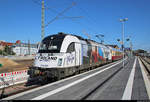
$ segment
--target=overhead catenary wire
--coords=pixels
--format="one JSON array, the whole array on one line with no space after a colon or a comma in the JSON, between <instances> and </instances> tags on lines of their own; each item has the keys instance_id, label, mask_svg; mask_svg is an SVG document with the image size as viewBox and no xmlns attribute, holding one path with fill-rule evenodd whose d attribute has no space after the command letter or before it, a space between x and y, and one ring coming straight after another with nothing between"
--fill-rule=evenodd
<instances>
[{"instance_id":1,"label":"overhead catenary wire","mask_svg":"<svg viewBox=\"0 0 150 102\"><path fill-rule=\"evenodd\" d=\"M86 9L84 8L82 8L77 5L76 8L80 10L80 11L86 15L86 17L83 17L88 21L86 22L90 22L90 25L93 26L94 25L98 25L97 22L97 20L91 16L90 17ZM94 34L94 38L98 33L99 35L99 31L96 30L90 27L86 27L89 28L87 29L95 33L92 34ZM105 43L111 43L106 39L105 39ZM75 0L72 0L72 2L75 2ZM105 33L104 35L106 36ZM86 24L86 26L87 26L87 25ZM89 26L89 25L88 24L88 26Z\"/></svg>"},{"instance_id":2,"label":"overhead catenary wire","mask_svg":"<svg viewBox=\"0 0 150 102\"><path fill-rule=\"evenodd\" d=\"M58 11L52 8L45 5L44 5L46 10L48 10L52 11L52 12L57 14L53 19L48 22L45 26L46 27L53 22L58 19L70 19L77 24L81 26L82 25L82 27L86 27L84 29L86 28L87 29L90 31L95 32L91 34L89 33L91 36L95 37L95 35L99 33L99 32L90 27L89 26L89 25L82 24L81 22L80 22L74 19L77 18L82 18L84 17L82 16L76 17L72 17L64 16L64 13L69 10L72 6L74 6L76 2L73 1L75 0L72 0L73 4L69 7L65 8L62 12L58 12ZM90 22L97 25L96 23L97 21L89 16L86 10L78 6L79 7L75 7L77 8L82 12L86 14L86 17L83 18L87 18L84 20L87 20L87 22ZM41 3L40 3L36 0L32 0L33 2L39 5L41 5Z\"/></svg>"},{"instance_id":3,"label":"overhead catenary wire","mask_svg":"<svg viewBox=\"0 0 150 102\"><path fill-rule=\"evenodd\" d=\"M59 16L63 15L64 13L75 5L74 1L71 6L64 9L62 12L58 13L58 15L46 24L45 27L47 27L50 23L59 18Z\"/></svg>"},{"instance_id":4,"label":"overhead catenary wire","mask_svg":"<svg viewBox=\"0 0 150 102\"><path fill-rule=\"evenodd\" d=\"M75 17L63 16L65 15L63 14L67 11L66 9L70 8L69 9L71 8L67 7L69 8L66 8L61 12L58 12L58 11L49 7L44 4L44 8L47 10L49 10L53 12L54 13L59 14L57 16L50 21L48 22L50 23L54 21L59 18L59 19L72 19L79 18L83 18L83 16L79 16ZM32 0L34 3L39 5L40 6L41 6L41 2L40 4L37 0ZM72 2L73 7L75 4L75 2ZM63 12L64 10L66 11L64 13ZM61 15L61 18L60 17Z\"/></svg>"},{"instance_id":5,"label":"overhead catenary wire","mask_svg":"<svg viewBox=\"0 0 150 102\"><path fill-rule=\"evenodd\" d=\"M61 12L57 12L57 11L49 7L48 7L44 4L45 9L52 11L53 13L57 13L58 15L48 22L45 26L46 27L51 23L59 18L60 19L62 19L71 18L72 21L80 25L84 25L74 20L74 18L81 18L84 16L74 17L67 17L62 14L67 11L69 9L74 5L75 5L73 1L73 4L71 5L72 6L65 9ZM37 0L32 0L34 3L40 6L41 6L41 2L40 4ZM88 27L88 29L92 29L90 28ZM60 17L61 15L61 18Z\"/></svg>"},{"instance_id":6,"label":"overhead catenary wire","mask_svg":"<svg viewBox=\"0 0 150 102\"><path fill-rule=\"evenodd\" d=\"M72 5L66 8L62 11L57 14L54 18L45 25L45 7L44 0L42 0L42 22L41 31L41 37L43 40L45 33L45 28L50 24L56 20L61 18L59 17L62 16L64 17L60 19L69 19L82 18L81 16L77 17L67 17L62 15L76 4L75 2L72 2ZM52 11L56 13L57 13L57 11L52 9L48 7L46 7L47 9ZM41 3L38 2L34 0L32 0L33 2L39 5L41 5Z\"/></svg>"},{"instance_id":7,"label":"overhead catenary wire","mask_svg":"<svg viewBox=\"0 0 150 102\"><path fill-rule=\"evenodd\" d=\"M44 4L45 9L50 10L54 13L59 13L57 11L49 7L48 7ZM38 2L40 0L36 1L38 0L32 0L33 2L34 3L40 6L42 5L40 4L42 3Z\"/></svg>"},{"instance_id":8,"label":"overhead catenary wire","mask_svg":"<svg viewBox=\"0 0 150 102\"><path fill-rule=\"evenodd\" d=\"M96 24L97 20L94 20L96 19L90 16L89 15L87 11L85 9L78 6L77 9L78 9L82 12L85 13L87 21L93 23L94 25L94 22L97 26L97 22ZM74 0L71 1L74 2ZM96 30L95 29L95 31L96 31Z\"/></svg>"},{"instance_id":9,"label":"overhead catenary wire","mask_svg":"<svg viewBox=\"0 0 150 102\"><path fill-rule=\"evenodd\" d=\"M94 22L98 22L96 20L91 18L88 14L85 9L82 9L82 8L78 6L79 7L75 7L78 9L82 12L85 13L86 17L84 18L88 21L86 22L92 22L89 24L92 25L90 24ZM87 26L86 24L86 28L91 31L93 32L96 32L94 33L91 35L91 34L89 35L93 36L93 34L94 34L94 38L95 36L95 33L97 34L100 33L98 31L93 29L94 28L89 27L89 25ZM74 2L74 0L71 1ZM96 23L94 24L98 25ZM80 22L80 24L81 24L81 23ZM83 25L83 24L82 23L82 25ZM89 37L88 36L88 38L89 38Z\"/></svg>"},{"instance_id":10,"label":"overhead catenary wire","mask_svg":"<svg viewBox=\"0 0 150 102\"><path fill-rule=\"evenodd\" d=\"M88 12L85 9L78 6L77 8L82 12L86 14L86 17L87 19L86 19L89 22L93 23L93 26L94 24L97 25L96 21L97 22L98 21L90 16L89 16ZM99 34L99 31L95 30L93 28L88 27L88 30L90 30L96 33L93 33L94 34L94 38L96 35ZM105 43L110 43L111 44L108 40L105 39ZM72 0L73 2L74 0ZM91 23L90 25L92 25ZM105 34L103 33L106 36ZM90 29L89 28L90 28Z\"/></svg>"}]
</instances>

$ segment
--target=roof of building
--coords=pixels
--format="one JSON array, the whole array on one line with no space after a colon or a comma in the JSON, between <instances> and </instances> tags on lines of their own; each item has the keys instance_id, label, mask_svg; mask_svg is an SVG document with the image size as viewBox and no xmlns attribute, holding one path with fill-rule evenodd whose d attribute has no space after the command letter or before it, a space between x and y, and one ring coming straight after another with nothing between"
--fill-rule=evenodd
<instances>
[{"instance_id":1,"label":"roof of building","mask_svg":"<svg viewBox=\"0 0 150 102\"><path fill-rule=\"evenodd\" d=\"M6 42L1 41L0 44L2 46L12 46L13 44L14 43Z\"/></svg>"}]
</instances>

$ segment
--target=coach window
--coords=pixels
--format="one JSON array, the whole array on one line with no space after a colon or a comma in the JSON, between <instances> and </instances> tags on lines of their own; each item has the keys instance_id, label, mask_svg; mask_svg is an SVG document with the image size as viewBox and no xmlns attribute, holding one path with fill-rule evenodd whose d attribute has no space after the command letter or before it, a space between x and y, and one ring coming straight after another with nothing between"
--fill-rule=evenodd
<instances>
[{"instance_id":1,"label":"coach window","mask_svg":"<svg viewBox=\"0 0 150 102\"><path fill-rule=\"evenodd\" d=\"M75 51L75 43L74 42L70 44L67 49L67 53L69 53Z\"/></svg>"}]
</instances>

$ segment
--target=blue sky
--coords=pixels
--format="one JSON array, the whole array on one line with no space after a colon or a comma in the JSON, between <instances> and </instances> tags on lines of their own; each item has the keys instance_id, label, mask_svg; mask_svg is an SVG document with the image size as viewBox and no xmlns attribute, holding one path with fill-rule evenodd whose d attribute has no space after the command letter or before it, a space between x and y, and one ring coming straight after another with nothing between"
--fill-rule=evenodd
<instances>
[{"instance_id":1,"label":"blue sky","mask_svg":"<svg viewBox=\"0 0 150 102\"><path fill-rule=\"evenodd\" d=\"M109 44L118 44L117 39L122 37L122 25L119 21L120 18L128 18L128 21L125 22L125 38L128 38L130 35L133 45L133 49L142 49L150 51L150 29L149 31L150 23L150 0L45 0L45 6L51 8L45 10L45 22L46 24L54 18L61 12L66 8L71 6L73 1L77 4L68 10L61 16L50 24L45 28L45 36L51 35L60 32L75 34L87 38L83 33L84 32L89 34L93 40L100 41L94 36L97 34L104 34L104 43ZM15 42L16 40L20 40L27 43L29 39L31 43L38 43L41 39L41 4L41 0L0 0L0 40L4 40L10 42ZM70 19L65 19L62 17L77 17L82 15L82 18ZM125 42L126 46L129 46L129 42Z\"/></svg>"}]
</instances>

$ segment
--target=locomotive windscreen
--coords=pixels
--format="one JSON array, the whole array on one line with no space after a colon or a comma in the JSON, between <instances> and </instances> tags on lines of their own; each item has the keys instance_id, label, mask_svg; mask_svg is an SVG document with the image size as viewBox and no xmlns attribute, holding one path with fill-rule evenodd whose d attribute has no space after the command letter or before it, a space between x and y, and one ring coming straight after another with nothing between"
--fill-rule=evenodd
<instances>
[{"instance_id":1,"label":"locomotive windscreen","mask_svg":"<svg viewBox=\"0 0 150 102\"><path fill-rule=\"evenodd\" d=\"M56 34L58 35L49 36L43 39L42 43L41 44L38 52L41 53L60 53L60 49L64 38L66 36L62 34Z\"/></svg>"}]
</instances>

